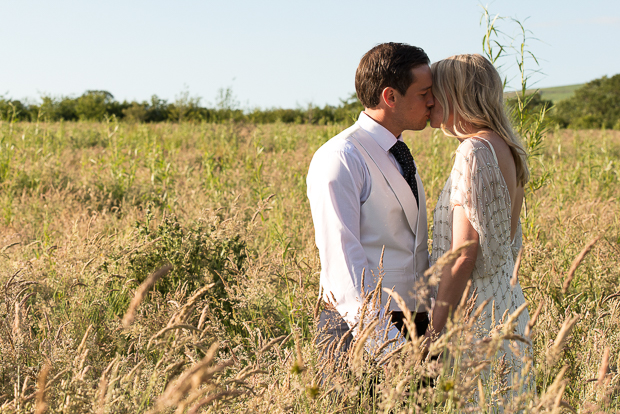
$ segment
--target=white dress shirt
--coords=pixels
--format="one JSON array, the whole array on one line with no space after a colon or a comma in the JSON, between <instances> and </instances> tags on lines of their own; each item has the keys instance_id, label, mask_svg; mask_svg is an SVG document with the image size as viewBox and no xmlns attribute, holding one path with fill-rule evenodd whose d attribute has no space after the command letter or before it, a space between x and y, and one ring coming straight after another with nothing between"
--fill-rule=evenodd
<instances>
[{"instance_id":1,"label":"white dress shirt","mask_svg":"<svg viewBox=\"0 0 620 414\"><path fill-rule=\"evenodd\" d=\"M352 289L353 286L361 286L360 279L361 275L352 273L352 269L369 268L365 252L360 242L360 208L369 197L372 183L370 173L363 157L354 144L343 139L332 139L317 150L311 162L307 178L307 193L310 203L315 230L315 238L319 253L322 268L320 282L327 298L331 297L328 292L337 292L340 299L336 307L350 327L359 321L359 312L362 302L360 289ZM397 138L362 111L356 124L367 132L387 154L392 163L402 173L401 167L389 150L402 136ZM396 338L400 332L393 325L388 334L388 339ZM377 329L381 334L386 327L380 324Z\"/></svg>"}]
</instances>

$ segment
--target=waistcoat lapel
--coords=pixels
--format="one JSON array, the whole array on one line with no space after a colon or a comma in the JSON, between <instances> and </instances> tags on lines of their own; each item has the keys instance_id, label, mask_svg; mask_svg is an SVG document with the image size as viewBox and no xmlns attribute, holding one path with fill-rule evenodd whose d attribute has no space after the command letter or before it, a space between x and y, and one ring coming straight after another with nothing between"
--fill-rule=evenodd
<instances>
[{"instance_id":1,"label":"waistcoat lapel","mask_svg":"<svg viewBox=\"0 0 620 414\"><path fill-rule=\"evenodd\" d=\"M416 200L411 188L394 164L392 163L387 154L367 132L360 128L350 137L360 144L379 169L398 200L404 212L412 232L417 235L419 231L426 233L428 229L418 229L419 220L418 219L418 209ZM424 194L419 177L416 173L416 178L418 181L418 187L421 191L420 206L425 206ZM424 215L426 215L425 208L424 209ZM427 220L423 220L425 224Z\"/></svg>"}]
</instances>

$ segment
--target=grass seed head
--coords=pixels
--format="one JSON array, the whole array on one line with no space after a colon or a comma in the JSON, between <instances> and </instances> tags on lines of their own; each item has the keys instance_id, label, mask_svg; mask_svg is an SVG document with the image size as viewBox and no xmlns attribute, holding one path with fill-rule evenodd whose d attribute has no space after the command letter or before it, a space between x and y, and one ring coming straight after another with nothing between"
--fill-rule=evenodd
<instances>
[{"instance_id":1,"label":"grass seed head","mask_svg":"<svg viewBox=\"0 0 620 414\"><path fill-rule=\"evenodd\" d=\"M572 329L579 319L581 317L578 315L574 315L576 316L566 318L555 340L553 345L547 350L547 362L550 366L554 365L563 349L567 339Z\"/></svg>"},{"instance_id":2,"label":"grass seed head","mask_svg":"<svg viewBox=\"0 0 620 414\"><path fill-rule=\"evenodd\" d=\"M574 277L575 272L585 257L600 238L600 235L593 239L588 243L574 260L569 270L562 287L562 292L566 293Z\"/></svg>"},{"instance_id":3,"label":"grass seed head","mask_svg":"<svg viewBox=\"0 0 620 414\"><path fill-rule=\"evenodd\" d=\"M41 370L38 377L37 384L37 388L34 414L43 414L47 409L46 396L47 378L50 368L49 364L45 364Z\"/></svg>"},{"instance_id":4,"label":"grass seed head","mask_svg":"<svg viewBox=\"0 0 620 414\"><path fill-rule=\"evenodd\" d=\"M598 373L597 384L599 387L603 386L604 382L605 382L605 378L609 369L609 364L610 348L606 347L604 351Z\"/></svg>"},{"instance_id":5,"label":"grass seed head","mask_svg":"<svg viewBox=\"0 0 620 414\"><path fill-rule=\"evenodd\" d=\"M122 323L125 328L128 328L134 320L136 310L148 292L160 278L166 275L172 269L172 265L167 264L151 274L150 274L138 288L123 318Z\"/></svg>"}]
</instances>

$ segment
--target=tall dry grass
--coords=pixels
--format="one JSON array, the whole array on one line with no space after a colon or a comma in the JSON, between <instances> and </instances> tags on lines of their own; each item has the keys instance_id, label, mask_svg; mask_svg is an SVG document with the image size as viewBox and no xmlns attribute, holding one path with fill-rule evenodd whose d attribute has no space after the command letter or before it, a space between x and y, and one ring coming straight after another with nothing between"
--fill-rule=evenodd
<instances>
[{"instance_id":1,"label":"tall dry grass","mask_svg":"<svg viewBox=\"0 0 620 414\"><path fill-rule=\"evenodd\" d=\"M0 412L405 412L558 412L574 409L580 412L614 412L619 409L618 394L620 214L618 176L620 134L609 131L555 131L547 137L543 156L536 160L535 171L550 173L548 185L529 195L522 220L525 240L517 277L530 304L532 353L525 371L515 378L527 390L513 397L505 388L507 369L496 356L500 345L520 340L512 336L510 315L497 315L499 327L489 339L476 337L477 311L467 297L431 354L443 351L437 362L424 355L417 340L397 349L380 364L368 356L359 337L349 356L336 360L315 341L319 265L305 192L305 174L313 151L343 127L331 126L169 124L131 125L100 123L0 124ZM430 211L449 172L455 142L428 130L407 135L424 181ZM535 375L535 389L528 391L530 375Z\"/></svg>"}]
</instances>

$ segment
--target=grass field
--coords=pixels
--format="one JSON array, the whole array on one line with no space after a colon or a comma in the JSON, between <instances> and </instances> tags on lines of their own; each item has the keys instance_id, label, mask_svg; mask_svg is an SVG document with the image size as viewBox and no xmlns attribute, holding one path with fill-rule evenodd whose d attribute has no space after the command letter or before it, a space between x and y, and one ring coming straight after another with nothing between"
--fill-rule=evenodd
<instances>
[{"instance_id":1,"label":"grass field","mask_svg":"<svg viewBox=\"0 0 620 414\"><path fill-rule=\"evenodd\" d=\"M321 358L313 337L317 302L319 264L305 189L305 176L313 151L345 126L211 124L17 123L0 123L0 412L74 413L201 412L329 413L342 412L495 412L503 397L501 364L492 363L492 375L483 369L504 334L469 346L475 316L460 312L442 345L456 360L424 361L412 343L379 368L363 356L363 346L355 346L350 368L338 370ZM530 161L535 176L549 175L546 185L527 196L527 209L523 211L524 249L519 275L532 316L540 309L532 334L536 391L523 394L504 407L506 412L561 412L573 407L580 412L615 412L620 409L618 359L620 344L620 133L616 131L556 131L546 136L544 154ZM430 213L449 172L456 141L429 130L404 135L418 163L427 194L427 208ZM570 267L587 244L600 236L573 272ZM421 377L438 376L434 387L420 387Z\"/></svg>"}]
</instances>

